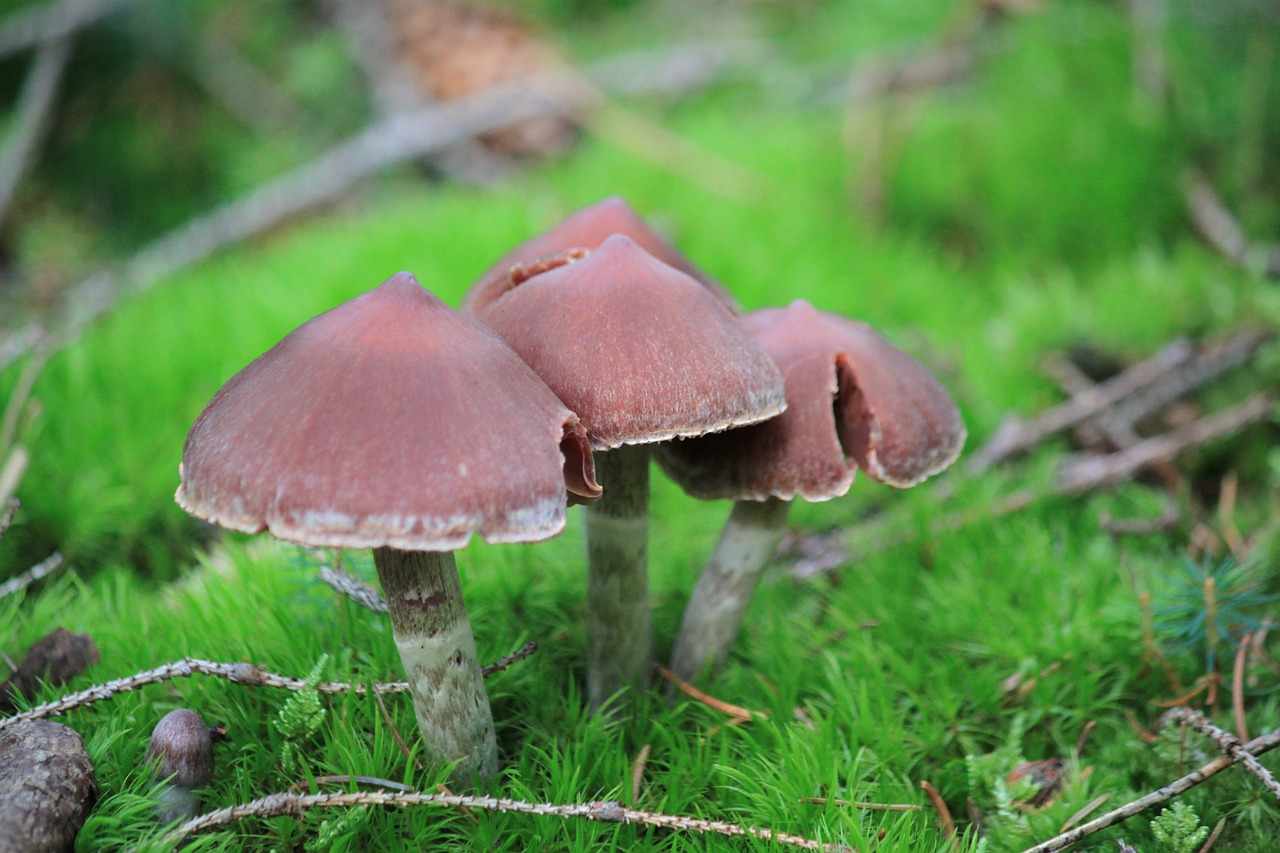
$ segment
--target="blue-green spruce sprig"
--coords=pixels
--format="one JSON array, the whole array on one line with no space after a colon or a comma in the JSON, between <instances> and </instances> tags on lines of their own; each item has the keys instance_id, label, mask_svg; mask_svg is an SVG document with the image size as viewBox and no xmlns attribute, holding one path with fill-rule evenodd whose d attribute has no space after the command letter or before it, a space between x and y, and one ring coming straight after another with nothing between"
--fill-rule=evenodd
<instances>
[{"instance_id":1,"label":"blue-green spruce sprig","mask_svg":"<svg viewBox=\"0 0 1280 853\"><path fill-rule=\"evenodd\" d=\"M1179 562L1180 571L1171 588L1160 598L1153 612L1153 628L1171 654L1203 653L1206 674L1216 672L1221 651L1236 649L1244 635L1261 628L1261 614L1277 602L1277 597L1263 589L1264 576L1260 562L1253 559L1241 561L1230 556L1216 565L1207 558L1199 562L1186 558Z\"/></svg>"}]
</instances>

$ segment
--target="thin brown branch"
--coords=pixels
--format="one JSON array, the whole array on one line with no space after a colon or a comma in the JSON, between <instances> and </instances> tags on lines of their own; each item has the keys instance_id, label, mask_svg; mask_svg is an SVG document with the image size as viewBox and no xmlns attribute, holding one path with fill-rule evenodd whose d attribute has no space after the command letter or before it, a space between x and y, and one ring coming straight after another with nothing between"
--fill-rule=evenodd
<instances>
[{"instance_id":1,"label":"thin brown branch","mask_svg":"<svg viewBox=\"0 0 1280 853\"><path fill-rule=\"evenodd\" d=\"M54 40L65 38L85 27L89 26L131 1L129 0L56 0L39 6L29 6L8 16L0 22L0 59Z\"/></svg>"},{"instance_id":2,"label":"thin brown branch","mask_svg":"<svg viewBox=\"0 0 1280 853\"><path fill-rule=\"evenodd\" d=\"M1164 33L1167 14L1167 0L1129 0L1132 43L1132 55L1133 73L1137 92L1153 105L1163 107L1168 97L1168 77L1164 46Z\"/></svg>"},{"instance_id":3,"label":"thin brown branch","mask_svg":"<svg viewBox=\"0 0 1280 853\"><path fill-rule=\"evenodd\" d=\"M1249 741L1244 704L1244 684L1245 666L1252 634L1247 632L1241 639L1235 658L1233 669L1232 694L1233 711L1237 734L1241 742Z\"/></svg>"},{"instance_id":4,"label":"thin brown branch","mask_svg":"<svg viewBox=\"0 0 1280 853\"><path fill-rule=\"evenodd\" d=\"M41 719L59 715L73 709L110 699L119 694L135 691L147 685L165 682L178 678L202 675L221 678L234 684L253 687L271 687L292 690L308 689L306 680L274 673L254 664L217 662L192 658L185 658L118 679L112 680L31 708L24 712L0 720L0 731L25 719ZM382 682L367 685L347 682L322 682L313 686L318 692L328 694L351 693L364 694L370 691L381 694L408 692L408 682ZM512 654L481 668L482 675L488 676L533 653L538 646L530 641Z\"/></svg>"},{"instance_id":5,"label":"thin brown branch","mask_svg":"<svg viewBox=\"0 0 1280 853\"><path fill-rule=\"evenodd\" d=\"M563 805L535 803L510 799L465 795L401 792L370 791L349 793L303 795L287 793L276 793L251 802L207 813L185 823L165 835L164 842L175 843L193 834L251 818L262 819L283 816L301 816L307 809L359 806L431 806L473 809L579 819L610 823L639 824L686 832L719 834L731 837L749 837L802 849L844 853L852 848L765 829L725 822L630 809L613 800Z\"/></svg>"},{"instance_id":6,"label":"thin brown branch","mask_svg":"<svg viewBox=\"0 0 1280 853\"><path fill-rule=\"evenodd\" d=\"M1126 411L1118 405L1099 412L1097 416L1083 422L1076 427L1076 433L1087 447L1097 450L1125 450L1139 443L1141 439L1134 426L1139 414ZM1044 369L1073 397L1086 393L1095 386L1092 380L1072 361L1061 353L1051 353L1044 359ZM1161 461L1152 465L1170 492L1180 492L1184 480L1171 463ZM1167 385L1163 378L1156 385Z\"/></svg>"},{"instance_id":7,"label":"thin brown branch","mask_svg":"<svg viewBox=\"0 0 1280 853\"><path fill-rule=\"evenodd\" d=\"M1089 815L1098 809L1110 799L1112 795L1110 792L1099 796L1091 801L1065 821L1060 830L1061 831L1066 831L1077 825Z\"/></svg>"},{"instance_id":8,"label":"thin brown branch","mask_svg":"<svg viewBox=\"0 0 1280 853\"><path fill-rule=\"evenodd\" d=\"M1280 278L1280 245L1258 243L1251 241L1234 215L1227 207L1206 175L1198 170L1193 169L1188 171L1184 181L1184 199L1194 228L1214 250L1235 266L1260 273L1270 278Z\"/></svg>"},{"instance_id":9,"label":"thin brown branch","mask_svg":"<svg viewBox=\"0 0 1280 853\"><path fill-rule=\"evenodd\" d=\"M17 118L8 134L0 154L0 228L7 219L18 184L30 168L47 129L58 90L71 53L71 36L63 36L41 43L21 91L17 107Z\"/></svg>"},{"instance_id":10,"label":"thin brown branch","mask_svg":"<svg viewBox=\"0 0 1280 853\"><path fill-rule=\"evenodd\" d=\"M390 790L404 792L411 792L412 788L404 784L376 777L357 775L340 774L332 775L318 776L313 779L301 779L290 786L287 792L292 794L309 788L313 785L352 784L384 788Z\"/></svg>"},{"instance_id":11,"label":"thin brown branch","mask_svg":"<svg viewBox=\"0 0 1280 853\"><path fill-rule=\"evenodd\" d=\"M24 416L29 410L29 402L37 380L48 360L49 354L46 348L37 344L37 348L23 366L0 418L0 454L8 453L14 445L23 423Z\"/></svg>"},{"instance_id":12,"label":"thin brown branch","mask_svg":"<svg viewBox=\"0 0 1280 853\"><path fill-rule=\"evenodd\" d=\"M1198 732L1211 740L1225 753L1262 782L1265 787L1280 800L1280 782L1245 748L1237 737L1210 722L1203 714L1186 707L1172 708L1162 716L1162 724L1181 724Z\"/></svg>"},{"instance_id":13,"label":"thin brown branch","mask_svg":"<svg viewBox=\"0 0 1280 853\"><path fill-rule=\"evenodd\" d=\"M20 506L20 501L16 498L11 498L0 503L0 538L3 538L3 536L12 523L14 515Z\"/></svg>"},{"instance_id":14,"label":"thin brown branch","mask_svg":"<svg viewBox=\"0 0 1280 853\"><path fill-rule=\"evenodd\" d=\"M263 184L238 199L195 218L151 243L118 267L93 274L69 290L62 314L51 321L49 330L22 328L0 339L0 372L32 348L34 342L47 334L55 351L76 339L88 325L111 309L120 299L142 293L176 271L203 260L218 251L261 234L291 218L337 200L362 181L392 167L441 153L478 136L548 114L583 114L604 101L588 81L594 76L594 65L583 70L537 75L450 101L376 120L357 134L296 169ZM661 54L650 61L661 64Z\"/></svg>"},{"instance_id":15,"label":"thin brown branch","mask_svg":"<svg viewBox=\"0 0 1280 853\"><path fill-rule=\"evenodd\" d=\"M1148 809L1173 799L1237 763L1236 757L1224 755L1208 763L1172 783L1122 806L1083 825L1026 849L1023 853L1056 853L1097 832L1115 825ZM1280 747L1280 729L1255 739L1239 748L1253 757Z\"/></svg>"},{"instance_id":16,"label":"thin brown branch","mask_svg":"<svg viewBox=\"0 0 1280 853\"><path fill-rule=\"evenodd\" d=\"M1269 334L1247 331L1205 346L1186 361L1173 367L1165 374L1118 402L1109 415L1128 424L1136 423L1161 410L1169 404L1253 358L1260 348L1272 338Z\"/></svg>"},{"instance_id":17,"label":"thin brown branch","mask_svg":"<svg viewBox=\"0 0 1280 853\"><path fill-rule=\"evenodd\" d=\"M330 566L326 565L319 570L319 579L336 591L350 599L357 604L373 612L382 613L388 613L388 605L375 588Z\"/></svg>"},{"instance_id":18,"label":"thin brown branch","mask_svg":"<svg viewBox=\"0 0 1280 853\"><path fill-rule=\"evenodd\" d=\"M397 727L380 693L375 691L374 696L379 708L380 713L398 747L407 761L413 760L411 751ZM422 766L421 762L416 762L420 770Z\"/></svg>"},{"instance_id":19,"label":"thin brown branch","mask_svg":"<svg viewBox=\"0 0 1280 853\"><path fill-rule=\"evenodd\" d=\"M1128 535L1142 536L1166 533L1176 529L1181 522L1181 513L1177 503L1167 496L1161 514L1153 518L1115 518L1105 511L1099 516L1098 525L1104 531L1113 536Z\"/></svg>"},{"instance_id":20,"label":"thin brown branch","mask_svg":"<svg viewBox=\"0 0 1280 853\"><path fill-rule=\"evenodd\" d=\"M648 760L651 753L651 744L646 743L642 747L632 765L631 772L631 783L632 803L639 803L644 775Z\"/></svg>"},{"instance_id":21,"label":"thin brown branch","mask_svg":"<svg viewBox=\"0 0 1280 853\"><path fill-rule=\"evenodd\" d=\"M8 453L0 467L0 505L11 508L14 496L30 462L29 453L21 446L15 446ZM12 517L11 512L6 518L6 525Z\"/></svg>"},{"instance_id":22,"label":"thin brown branch","mask_svg":"<svg viewBox=\"0 0 1280 853\"><path fill-rule=\"evenodd\" d=\"M1183 451L1232 434L1270 417L1275 401L1272 395L1264 392L1256 394L1234 406L1167 433L1147 439L1127 449L1111 454L1070 459L1064 462L1059 471L1057 487L1065 494L1076 494L1114 484L1132 477L1139 470L1155 462L1170 460Z\"/></svg>"},{"instance_id":23,"label":"thin brown branch","mask_svg":"<svg viewBox=\"0 0 1280 853\"><path fill-rule=\"evenodd\" d=\"M1006 420L983 448L970 457L967 469L970 474L980 473L1008 458L1029 449L1053 434L1072 427L1100 413L1189 360L1193 354L1192 344L1186 339L1179 337L1150 358L1136 364L1111 379L1093 386L1085 392L1026 421L1015 417Z\"/></svg>"},{"instance_id":24,"label":"thin brown branch","mask_svg":"<svg viewBox=\"0 0 1280 853\"><path fill-rule=\"evenodd\" d=\"M927 781L921 780L921 787L930 801L938 815L940 827L944 838L950 841L954 848L957 839L956 828L948 807L938 791Z\"/></svg>"},{"instance_id":25,"label":"thin brown branch","mask_svg":"<svg viewBox=\"0 0 1280 853\"><path fill-rule=\"evenodd\" d=\"M693 699L733 718L747 719L767 719L768 715L764 712L750 709L723 701L709 695L677 676L666 668L660 665L655 665L655 670L661 677Z\"/></svg>"},{"instance_id":26,"label":"thin brown branch","mask_svg":"<svg viewBox=\"0 0 1280 853\"><path fill-rule=\"evenodd\" d=\"M108 310L118 297L137 294L175 271L204 259L217 251L261 233L295 215L337 199L358 182L395 165L415 160L485 133L540 116L588 106L594 98L575 72L529 77L517 83L504 84L464 98L380 120L306 164L197 219L152 243L114 274L95 277L83 283L73 292L69 326L60 337L75 336L79 329Z\"/></svg>"},{"instance_id":27,"label":"thin brown branch","mask_svg":"<svg viewBox=\"0 0 1280 853\"><path fill-rule=\"evenodd\" d=\"M923 808L917 804L884 803L815 797L809 797L800 799L800 802L821 805L830 805L840 807L849 807L860 810L879 811L910 812L919 811Z\"/></svg>"},{"instance_id":28,"label":"thin brown branch","mask_svg":"<svg viewBox=\"0 0 1280 853\"><path fill-rule=\"evenodd\" d=\"M1208 853L1216 843L1225 827L1227 819L1225 817L1220 819L1198 852L1199 853Z\"/></svg>"},{"instance_id":29,"label":"thin brown branch","mask_svg":"<svg viewBox=\"0 0 1280 853\"><path fill-rule=\"evenodd\" d=\"M538 643L534 641L527 641L519 648L510 654L481 668L482 675L487 676L506 669L512 665L534 654L538 649Z\"/></svg>"},{"instance_id":30,"label":"thin brown branch","mask_svg":"<svg viewBox=\"0 0 1280 853\"><path fill-rule=\"evenodd\" d=\"M1107 444L1116 449L1122 449L1137 443L1140 439L1130 422L1113 417L1110 410L1105 410L1092 419L1083 422L1076 428L1087 446L1098 446ZM1096 385L1074 361L1061 351L1052 351L1045 356L1041 365L1045 373L1052 379L1071 397L1086 393Z\"/></svg>"},{"instance_id":31,"label":"thin brown branch","mask_svg":"<svg viewBox=\"0 0 1280 853\"><path fill-rule=\"evenodd\" d=\"M9 579L0 585L0 599L15 594L57 570L63 564L64 558L60 552L55 552L44 560L24 572Z\"/></svg>"},{"instance_id":32,"label":"thin brown branch","mask_svg":"<svg viewBox=\"0 0 1280 853\"><path fill-rule=\"evenodd\" d=\"M249 129L265 134L297 133L306 130L306 120L301 108L283 89L240 53L236 46L215 34L206 34L200 38L190 55L186 57L192 78L231 114ZM315 143L315 132L309 131Z\"/></svg>"}]
</instances>

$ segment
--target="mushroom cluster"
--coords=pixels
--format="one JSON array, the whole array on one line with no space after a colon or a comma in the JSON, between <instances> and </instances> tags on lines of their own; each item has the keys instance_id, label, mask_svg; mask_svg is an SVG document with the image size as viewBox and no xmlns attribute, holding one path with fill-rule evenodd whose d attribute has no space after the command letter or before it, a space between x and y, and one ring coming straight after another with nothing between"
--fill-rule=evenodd
<instances>
[{"instance_id":1,"label":"mushroom cluster","mask_svg":"<svg viewBox=\"0 0 1280 853\"><path fill-rule=\"evenodd\" d=\"M225 527L312 546L372 548L428 758L440 765L454 764L455 783L491 777L499 769L494 727L452 553L476 534L489 542L534 542L560 533L569 503L585 503L588 556L588 702L598 710L625 689L644 685L653 655L647 592L648 491L651 454L690 495L738 502L693 595L676 646L675 671L691 678L724 661L760 572L774 551L792 497L823 501L846 492L858 467L891 486L907 487L947 467L958 453L965 434L955 404L926 369L865 326L797 304L743 315L726 289L686 259L618 198L578 211L552 230L512 249L470 288L461 312L450 309L405 273L305 323L227 382L197 419L184 445L177 502L193 515Z\"/></svg>"}]
</instances>

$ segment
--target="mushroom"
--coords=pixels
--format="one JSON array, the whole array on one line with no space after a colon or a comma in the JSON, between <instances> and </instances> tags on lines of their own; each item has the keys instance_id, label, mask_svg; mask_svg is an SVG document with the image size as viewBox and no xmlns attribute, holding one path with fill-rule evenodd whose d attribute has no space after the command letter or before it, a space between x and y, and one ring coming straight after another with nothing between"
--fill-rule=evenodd
<instances>
[{"instance_id":1,"label":"mushroom","mask_svg":"<svg viewBox=\"0 0 1280 853\"><path fill-rule=\"evenodd\" d=\"M649 254L702 283L737 314L738 304L721 285L697 267L656 232L620 197L611 196L595 204L577 211L552 228L512 249L491 265L469 290L462 304L462 311L477 315L513 285L510 272L514 266L557 255L571 249L595 249L612 234L621 234L630 238Z\"/></svg>"},{"instance_id":2,"label":"mushroom","mask_svg":"<svg viewBox=\"0 0 1280 853\"><path fill-rule=\"evenodd\" d=\"M493 776L498 767L494 729L452 551L465 545L475 532L490 543L547 540L563 529L568 491L584 502L598 498L590 447L578 419L491 329L445 305L402 272L375 289L305 323L236 375L220 390L192 427L184 448L177 502L192 515L249 534L267 530L278 538L309 546L372 548L428 757L440 763L458 761L454 780Z\"/></svg>"},{"instance_id":3,"label":"mushroom","mask_svg":"<svg viewBox=\"0 0 1280 853\"><path fill-rule=\"evenodd\" d=\"M647 590L647 524L650 444L715 432L773 417L784 408L782 378L768 354L748 335L725 304L693 279L648 254L630 238L614 234L586 257L519 280L481 312L480 318L497 330L580 418L595 452L598 476L609 494L585 511L588 546L588 698L594 710L622 687L637 685L650 669L651 639Z\"/></svg>"},{"instance_id":4,"label":"mushroom","mask_svg":"<svg viewBox=\"0 0 1280 853\"><path fill-rule=\"evenodd\" d=\"M723 665L763 568L773 555L785 525L790 500L825 501L847 493L860 466L872 479L900 488L910 487L950 466L960 452L966 434L958 410L938 381L917 361L893 346L866 324L817 310L801 299L786 307L760 310L741 317L742 324L772 356L785 377L787 409L781 417L753 426L664 446L658 454L663 469L692 496L703 499L732 499L736 503L687 605L672 656L670 671L684 680L694 681L709 666L717 670Z\"/></svg>"},{"instance_id":5,"label":"mushroom","mask_svg":"<svg viewBox=\"0 0 1280 853\"><path fill-rule=\"evenodd\" d=\"M208 727L198 713L181 707L166 714L153 730L146 754L146 761L152 765L153 782L158 798L156 813L160 824L193 818L198 812L198 802L194 791L212 780L214 768L213 743L225 735L225 729Z\"/></svg>"}]
</instances>

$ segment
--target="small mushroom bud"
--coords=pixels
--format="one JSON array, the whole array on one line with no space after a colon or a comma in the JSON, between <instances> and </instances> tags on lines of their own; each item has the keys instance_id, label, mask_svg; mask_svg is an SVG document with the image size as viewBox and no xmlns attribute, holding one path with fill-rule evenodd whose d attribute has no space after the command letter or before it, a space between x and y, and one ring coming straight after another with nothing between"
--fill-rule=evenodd
<instances>
[{"instance_id":1,"label":"small mushroom bud","mask_svg":"<svg viewBox=\"0 0 1280 853\"><path fill-rule=\"evenodd\" d=\"M221 734L222 728L209 728L197 713L188 709L177 709L164 716L153 731L147 751L147 761L153 765L152 773L157 794L157 816L162 825L196 816L198 803L194 790L211 780L213 773L213 742Z\"/></svg>"}]
</instances>

